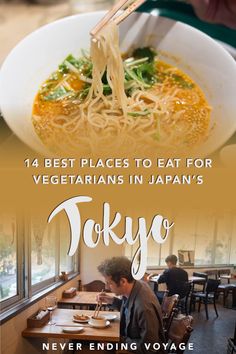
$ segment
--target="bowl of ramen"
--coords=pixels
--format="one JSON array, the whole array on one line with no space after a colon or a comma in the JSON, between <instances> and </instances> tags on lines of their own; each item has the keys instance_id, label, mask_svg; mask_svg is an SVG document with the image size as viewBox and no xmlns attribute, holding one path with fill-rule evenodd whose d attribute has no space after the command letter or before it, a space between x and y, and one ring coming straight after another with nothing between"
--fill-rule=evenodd
<instances>
[{"instance_id":1,"label":"bowl of ramen","mask_svg":"<svg viewBox=\"0 0 236 354\"><path fill-rule=\"evenodd\" d=\"M231 56L215 41L203 33L183 23L145 13L134 13L118 27L112 22L101 31L95 40L91 40L89 32L104 15L104 11L68 17L47 25L32 33L16 46L5 61L1 69L0 88L0 105L5 120L16 135L29 146L43 154L61 155L66 154L76 155L117 154L177 154L208 155L226 142L235 131L236 127L235 113L236 109L236 64Z\"/></svg>"},{"instance_id":2,"label":"bowl of ramen","mask_svg":"<svg viewBox=\"0 0 236 354\"><path fill-rule=\"evenodd\" d=\"M106 320L106 318L102 316L96 317L92 316L90 319L89 324L94 327L99 328L103 328L109 325L110 323L110 322Z\"/></svg>"}]
</instances>

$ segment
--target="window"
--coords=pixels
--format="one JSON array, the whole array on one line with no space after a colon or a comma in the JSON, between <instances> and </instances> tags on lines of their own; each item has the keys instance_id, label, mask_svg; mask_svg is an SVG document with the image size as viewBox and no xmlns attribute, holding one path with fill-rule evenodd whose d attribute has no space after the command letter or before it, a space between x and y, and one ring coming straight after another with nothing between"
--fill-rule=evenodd
<instances>
[{"instance_id":1,"label":"window","mask_svg":"<svg viewBox=\"0 0 236 354\"><path fill-rule=\"evenodd\" d=\"M196 218L195 229L195 233L194 246L193 248L195 252L195 265L214 265L215 263L215 235L216 219L214 215L205 215L204 218L200 216Z\"/></svg>"},{"instance_id":2,"label":"window","mask_svg":"<svg viewBox=\"0 0 236 354\"><path fill-rule=\"evenodd\" d=\"M196 218L194 218L189 215L183 214L179 214L181 215L177 215L173 218L175 225L174 223L173 234L173 245L172 252L170 253L176 254L178 257L178 251L181 250L193 250L196 240Z\"/></svg>"},{"instance_id":3,"label":"window","mask_svg":"<svg viewBox=\"0 0 236 354\"><path fill-rule=\"evenodd\" d=\"M215 259L215 263L218 264L226 264L230 262L230 252L231 242L232 230L233 222L232 222L230 214L226 214L217 218L216 231L216 242Z\"/></svg>"},{"instance_id":4,"label":"window","mask_svg":"<svg viewBox=\"0 0 236 354\"><path fill-rule=\"evenodd\" d=\"M160 261L159 265L161 266L165 266L166 265L165 260L168 254L173 253L169 251L172 249L173 232L173 228L172 230L171 228L169 236L165 243L164 243L160 246L161 250L160 257Z\"/></svg>"},{"instance_id":5,"label":"window","mask_svg":"<svg viewBox=\"0 0 236 354\"><path fill-rule=\"evenodd\" d=\"M0 218L0 300L2 301L13 297L17 295L18 293L17 264L17 246L16 223L16 218L12 215L1 215Z\"/></svg>"},{"instance_id":6,"label":"window","mask_svg":"<svg viewBox=\"0 0 236 354\"><path fill-rule=\"evenodd\" d=\"M194 264L197 266L206 266L219 265L236 264L236 219L235 215L228 213L219 216L212 213L202 215L197 210L194 215L178 214L172 217L175 224L167 240L164 244L160 245L154 242L152 238L148 240L148 268L165 266L165 259L167 255L172 254L178 255L179 250L194 251ZM135 248L130 246L126 246L125 253L128 257L132 258L135 252Z\"/></svg>"},{"instance_id":7,"label":"window","mask_svg":"<svg viewBox=\"0 0 236 354\"><path fill-rule=\"evenodd\" d=\"M12 305L29 298L33 294L45 289L60 280L59 277L61 270L71 274L78 271L78 251L72 258L67 255L70 242L70 231L67 220L65 224L61 223L59 219L49 224L45 223L45 219L38 217L28 219L18 218L15 214L11 215L1 215L0 216L0 293L1 311Z\"/></svg>"},{"instance_id":8,"label":"window","mask_svg":"<svg viewBox=\"0 0 236 354\"><path fill-rule=\"evenodd\" d=\"M66 217L60 216L58 219L49 224L45 224L45 219L39 217L31 219L31 227L30 231L31 237L31 279L32 291L34 293L57 281L61 272L73 273L78 269L78 250L73 257L67 255L70 243L70 228Z\"/></svg>"},{"instance_id":9,"label":"window","mask_svg":"<svg viewBox=\"0 0 236 354\"><path fill-rule=\"evenodd\" d=\"M67 272L72 272L74 269L75 265L76 257L72 257L68 256L68 252L70 244L70 228L68 222L65 218L61 217L59 218L60 242L60 272L64 271Z\"/></svg>"},{"instance_id":10,"label":"window","mask_svg":"<svg viewBox=\"0 0 236 354\"><path fill-rule=\"evenodd\" d=\"M49 279L54 279L56 275L56 247L57 249L56 240L56 228L55 224L47 224L45 228L45 223L44 219L36 218L32 218L31 223L31 284L34 285L42 282Z\"/></svg>"},{"instance_id":11,"label":"window","mask_svg":"<svg viewBox=\"0 0 236 354\"><path fill-rule=\"evenodd\" d=\"M235 264L236 266L236 219L235 217L232 221L231 225L231 229L230 246L230 258L229 263L231 264Z\"/></svg>"}]
</instances>

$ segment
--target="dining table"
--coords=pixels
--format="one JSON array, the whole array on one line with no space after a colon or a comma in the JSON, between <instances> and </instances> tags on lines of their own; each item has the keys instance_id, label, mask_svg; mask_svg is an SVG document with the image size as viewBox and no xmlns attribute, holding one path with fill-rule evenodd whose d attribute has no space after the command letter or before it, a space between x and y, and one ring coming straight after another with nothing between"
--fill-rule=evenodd
<instances>
[{"instance_id":1,"label":"dining table","mask_svg":"<svg viewBox=\"0 0 236 354\"><path fill-rule=\"evenodd\" d=\"M227 280L228 284L230 284L231 280L236 279L236 276L232 274L224 274L220 275L220 280L223 279L223 280Z\"/></svg>"},{"instance_id":2,"label":"dining table","mask_svg":"<svg viewBox=\"0 0 236 354\"><path fill-rule=\"evenodd\" d=\"M95 342L93 341L110 342L119 342L120 338L120 313L118 312L101 311L99 314L102 315L116 316L116 320L110 321L110 324L105 328L95 328L87 323L75 323L72 316L80 314L91 316L94 314L94 311L85 310L81 311L70 309L63 309L57 308L53 311L52 318L52 324L47 324L42 327L38 328L27 328L22 332L22 336L26 338L39 338L48 339L55 338L71 340L88 341ZM67 329L71 327L73 328L79 327L83 327L83 330L79 333L65 333L63 329Z\"/></svg>"},{"instance_id":3,"label":"dining table","mask_svg":"<svg viewBox=\"0 0 236 354\"><path fill-rule=\"evenodd\" d=\"M59 307L76 309L78 307L89 308L89 306L96 306L97 302L97 295L100 293L98 292L78 291L77 291L75 296L70 298L66 298L62 297L57 303ZM115 296L115 294L111 293L108 294L111 296ZM107 304L103 303L104 307L105 306Z\"/></svg>"},{"instance_id":4,"label":"dining table","mask_svg":"<svg viewBox=\"0 0 236 354\"><path fill-rule=\"evenodd\" d=\"M193 284L196 283L200 283L204 284L206 281L206 279L202 277L194 276L189 276L188 278L188 282ZM157 292L158 290L158 282L161 274L159 274L154 276L150 278L149 277L149 281L154 284L154 291Z\"/></svg>"},{"instance_id":5,"label":"dining table","mask_svg":"<svg viewBox=\"0 0 236 354\"><path fill-rule=\"evenodd\" d=\"M206 281L205 278L196 276L189 276L188 279L189 282L193 283L200 282L204 282ZM156 281L157 283L161 274L154 276L149 279L149 281L153 282L155 283Z\"/></svg>"}]
</instances>

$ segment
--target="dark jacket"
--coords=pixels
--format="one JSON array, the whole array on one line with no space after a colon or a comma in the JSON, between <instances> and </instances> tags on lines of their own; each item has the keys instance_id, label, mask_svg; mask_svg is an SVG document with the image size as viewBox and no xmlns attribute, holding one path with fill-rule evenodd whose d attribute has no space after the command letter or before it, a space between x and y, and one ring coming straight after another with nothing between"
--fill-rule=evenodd
<instances>
[{"instance_id":1,"label":"dark jacket","mask_svg":"<svg viewBox=\"0 0 236 354\"><path fill-rule=\"evenodd\" d=\"M121 334L123 337L125 342L129 344L136 343L138 350L135 352L140 354L147 353L152 353L152 351L145 348L144 343L163 343L165 340L163 330L161 308L159 303L155 295L149 286L149 285L142 281L136 281L128 299L124 298L122 300L115 298L113 305L121 310ZM164 353L161 349L158 353Z\"/></svg>"},{"instance_id":2,"label":"dark jacket","mask_svg":"<svg viewBox=\"0 0 236 354\"><path fill-rule=\"evenodd\" d=\"M184 269L176 267L173 268L165 270L158 280L158 283L166 283L169 294L167 295L171 296L175 294L178 294L182 299L185 295L185 285L188 281L188 274Z\"/></svg>"}]
</instances>

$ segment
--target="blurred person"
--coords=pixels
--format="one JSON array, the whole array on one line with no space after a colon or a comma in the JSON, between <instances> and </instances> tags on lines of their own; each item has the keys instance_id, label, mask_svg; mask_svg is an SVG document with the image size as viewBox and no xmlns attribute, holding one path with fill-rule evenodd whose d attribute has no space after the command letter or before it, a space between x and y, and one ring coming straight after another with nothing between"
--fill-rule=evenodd
<instances>
[{"instance_id":1,"label":"blurred person","mask_svg":"<svg viewBox=\"0 0 236 354\"><path fill-rule=\"evenodd\" d=\"M107 288L117 295L123 297L120 299L105 293L100 293L98 296L98 300L106 303L121 311L121 341L128 344L131 352L132 345L135 344L137 349L135 352L139 354L156 352L156 350L147 350L144 343L159 343L161 348L158 353L165 353L162 345L165 341L163 329L161 307L155 295L146 282L134 280L131 271L131 262L125 257L114 257L104 261L98 268L99 272L104 276L106 282Z\"/></svg>"},{"instance_id":2,"label":"blurred person","mask_svg":"<svg viewBox=\"0 0 236 354\"><path fill-rule=\"evenodd\" d=\"M185 293L186 289L185 285L188 281L188 273L183 269L177 266L178 259L176 255L168 255L170 256L166 257L165 261L167 265L167 269L159 276L158 280L158 284L165 283L167 287L168 292L168 296L171 296L177 294L182 298L186 295ZM164 294L164 292L157 292L156 294L158 298L159 301L162 302Z\"/></svg>"},{"instance_id":3,"label":"blurred person","mask_svg":"<svg viewBox=\"0 0 236 354\"><path fill-rule=\"evenodd\" d=\"M233 29L236 29L236 0L188 0L193 6L197 16L201 19L207 22L218 24L222 24Z\"/></svg>"}]
</instances>

